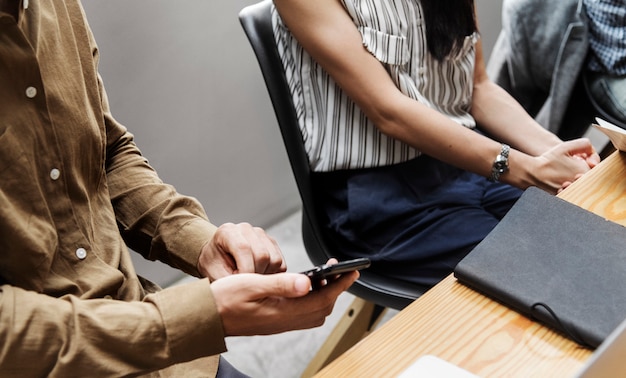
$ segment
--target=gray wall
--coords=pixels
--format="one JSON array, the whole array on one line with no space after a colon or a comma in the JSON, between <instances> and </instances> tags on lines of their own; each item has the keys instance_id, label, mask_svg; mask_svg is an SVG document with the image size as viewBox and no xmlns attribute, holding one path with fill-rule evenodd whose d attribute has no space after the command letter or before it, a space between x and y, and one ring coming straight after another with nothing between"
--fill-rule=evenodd
<instances>
[{"instance_id":1,"label":"gray wall","mask_svg":"<svg viewBox=\"0 0 626 378\"><path fill-rule=\"evenodd\" d=\"M85 9L100 49L101 57L100 70L107 89L113 114L134 133L137 143L163 180L172 184L181 192L199 198L214 223L247 221L266 228L299 208L299 199L265 87L255 59L237 19L239 10L257 0L200 1L196 0L165 1L161 0L83 0ZM486 53L490 50L500 25L501 1L477 0ZM172 270L158 265L136 260L138 271L161 284L167 284L178 275Z\"/></svg>"},{"instance_id":2,"label":"gray wall","mask_svg":"<svg viewBox=\"0 0 626 378\"><path fill-rule=\"evenodd\" d=\"M475 0L478 14L479 28L481 32L483 46L486 59L488 59L501 27L502 0Z\"/></svg>"}]
</instances>

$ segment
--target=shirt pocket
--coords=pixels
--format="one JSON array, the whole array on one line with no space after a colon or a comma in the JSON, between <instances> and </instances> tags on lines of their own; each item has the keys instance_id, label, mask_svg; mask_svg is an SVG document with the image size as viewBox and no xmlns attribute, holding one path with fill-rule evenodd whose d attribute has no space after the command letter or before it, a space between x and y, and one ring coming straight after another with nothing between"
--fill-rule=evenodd
<instances>
[{"instance_id":1,"label":"shirt pocket","mask_svg":"<svg viewBox=\"0 0 626 378\"><path fill-rule=\"evenodd\" d=\"M360 25L359 30L362 36L363 44L368 51L381 62L386 64L399 66L408 63L410 55L407 46L407 41L405 37L382 32L372 28Z\"/></svg>"},{"instance_id":2,"label":"shirt pocket","mask_svg":"<svg viewBox=\"0 0 626 378\"><path fill-rule=\"evenodd\" d=\"M472 58L475 52L475 45L479 38L479 34L475 32L471 35L467 36L464 38L462 46L457 50L455 54L452 54L447 57L448 60L453 61L458 61L463 59L471 53Z\"/></svg>"}]
</instances>

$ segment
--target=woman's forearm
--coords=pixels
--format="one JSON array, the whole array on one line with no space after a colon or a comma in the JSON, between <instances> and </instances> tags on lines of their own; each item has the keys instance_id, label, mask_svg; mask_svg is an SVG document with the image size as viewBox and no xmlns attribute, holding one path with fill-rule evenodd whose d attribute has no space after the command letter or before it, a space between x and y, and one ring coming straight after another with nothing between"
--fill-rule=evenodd
<instances>
[{"instance_id":1,"label":"woman's forearm","mask_svg":"<svg viewBox=\"0 0 626 378\"><path fill-rule=\"evenodd\" d=\"M474 86L473 102L471 113L481 128L495 139L509 144L513 147L532 156L538 156L562 142L558 137L544 128L535 121L516 100L503 89L491 81L485 80Z\"/></svg>"}]
</instances>

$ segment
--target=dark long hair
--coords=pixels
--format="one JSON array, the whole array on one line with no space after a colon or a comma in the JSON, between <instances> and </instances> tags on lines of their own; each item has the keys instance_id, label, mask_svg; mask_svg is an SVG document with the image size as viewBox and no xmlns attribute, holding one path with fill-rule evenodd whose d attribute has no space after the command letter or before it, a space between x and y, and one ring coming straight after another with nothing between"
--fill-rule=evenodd
<instances>
[{"instance_id":1,"label":"dark long hair","mask_svg":"<svg viewBox=\"0 0 626 378\"><path fill-rule=\"evenodd\" d=\"M426 28L427 42L429 51L438 61L442 61L447 56L457 53L462 46L465 38L473 33L477 30L474 11L474 0L420 0L423 9Z\"/></svg>"}]
</instances>

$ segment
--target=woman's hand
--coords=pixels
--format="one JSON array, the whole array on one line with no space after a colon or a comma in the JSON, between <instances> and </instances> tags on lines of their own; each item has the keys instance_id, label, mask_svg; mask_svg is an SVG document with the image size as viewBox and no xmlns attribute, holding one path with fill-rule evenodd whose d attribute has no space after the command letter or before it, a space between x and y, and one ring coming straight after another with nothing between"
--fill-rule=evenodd
<instances>
[{"instance_id":1,"label":"woman's hand","mask_svg":"<svg viewBox=\"0 0 626 378\"><path fill-rule=\"evenodd\" d=\"M561 191L572 183L600 162L600 157L595 151L589 139L584 138L564 142L552 148L541 155L535 158L538 164L534 174L537 180L537 186L551 193L555 194Z\"/></svg>"}]
</instances>

